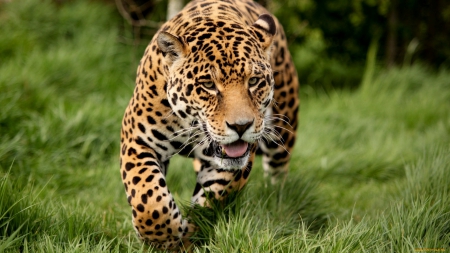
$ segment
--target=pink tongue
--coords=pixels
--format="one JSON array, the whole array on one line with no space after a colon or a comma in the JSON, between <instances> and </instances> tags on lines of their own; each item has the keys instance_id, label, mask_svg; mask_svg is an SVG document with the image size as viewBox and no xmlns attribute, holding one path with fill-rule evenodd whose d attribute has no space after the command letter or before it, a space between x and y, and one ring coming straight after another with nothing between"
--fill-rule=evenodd
<instances>
[{"instance_id":1,"label":"pink tongue","mask_svg":"<svg viewBox=\"0 0 450 253\"><path fill-rule=\"evenodd\" d=\"M237 141L229 144L223 145L222 146L228 156L233 158L242 156L243 155L244 155L248 147L248 143L244 141L240 140Z\"/></svg>"}]
</instances>

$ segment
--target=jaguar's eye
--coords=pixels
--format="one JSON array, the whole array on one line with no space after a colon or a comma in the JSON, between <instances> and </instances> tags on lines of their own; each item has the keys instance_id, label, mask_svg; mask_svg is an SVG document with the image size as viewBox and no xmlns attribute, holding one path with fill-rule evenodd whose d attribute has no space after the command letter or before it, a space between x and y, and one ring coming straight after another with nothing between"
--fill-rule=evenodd
<instances>
[{"instance_id":1,"label":"jaguar's eye","mask_svg":"<svg viewBox=\"0 0 450 253\"><path fill-rule=\"evenodd\" d=\"M215 85L214 82L210 81L206 81L208 82L203 82L202 84L205 88L210 89L214 88Z\"/></svg>"},{"instance_id":2,"label":"jaguar's eye","mask_svg":"<svg viewBox=\"0 0 450 253\"><path fill-rule=\"evenodd\" d=\"M249 85L252 86L257 84L259 80L259 78L255 77L253 77L249 79L248 82Z\"/></svg>"}]
</instances>

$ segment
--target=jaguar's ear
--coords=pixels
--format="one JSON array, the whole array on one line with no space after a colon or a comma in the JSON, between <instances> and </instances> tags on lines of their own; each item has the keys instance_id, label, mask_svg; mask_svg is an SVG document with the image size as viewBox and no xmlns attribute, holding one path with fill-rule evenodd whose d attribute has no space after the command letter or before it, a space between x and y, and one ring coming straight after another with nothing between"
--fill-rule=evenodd
<instances>
[{"instance_id":1,"label":"jaguar's ear","mask_svg":"<svg viewBox=\"0 0 450 253\"><path fill-rule=\"evenodd\" d=\"M269 50L276 32L276 25L273 17L269 14L263 14L259 16L258 20L252 25L254 29L253 29L257 38L266 52Z\"/></svg>"},{"instance_id":2,"label":"jaguar's ear","mask_svg":"<svg viewBox=\"0 0 450 253\"><path fill-rule=\"evenodd\" d=\"M157 39L157 43L159 48L162 52L166 60L166 63L170 66L175 61L180 58L184 56L185 52L185 47L186 49L184 42L178 37L169 33L165 32L160 32L158 35Z\"/></svg>"}]
</instances>

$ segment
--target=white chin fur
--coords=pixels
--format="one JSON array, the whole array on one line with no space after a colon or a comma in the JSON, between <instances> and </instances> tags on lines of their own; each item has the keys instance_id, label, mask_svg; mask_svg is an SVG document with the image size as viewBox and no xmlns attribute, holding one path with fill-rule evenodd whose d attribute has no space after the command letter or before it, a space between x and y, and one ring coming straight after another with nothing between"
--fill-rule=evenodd
<instances>
[{"instance_id":1,"label":"white chin fur","mask_svg":"<svg viewBox=\"0 0 450 253\"><path fill-rule=\"evenodd\" d=\"M248 155L235 159L229 159L231 158L224 159L226 158L223 159L219 157L214 157L214 161L220 168L228 170L234 170L241 169L246 166L249 158L249 154L246 154Z\"/></svg>"}]
</instances>

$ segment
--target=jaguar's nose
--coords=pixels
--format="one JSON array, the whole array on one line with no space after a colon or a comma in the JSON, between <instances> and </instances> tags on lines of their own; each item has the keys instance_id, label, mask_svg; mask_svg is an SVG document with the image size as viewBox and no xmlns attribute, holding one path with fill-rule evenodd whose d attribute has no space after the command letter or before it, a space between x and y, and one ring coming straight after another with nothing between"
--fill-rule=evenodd
<instances>
[{"instance_id":1,"label":"jaguar's nose","mask_svg":"<svg viewBox=\"0 0 450 253\"><path fill-rule=\"evenodd\" d=\"M240 139L245 132L247 130L251 127L254 121L255 120L251 120L244 123L237 123L231 124L227 122L226 123L229 128L233 130L238 134L238 135Z\"/></svg>"}]
</instances>

